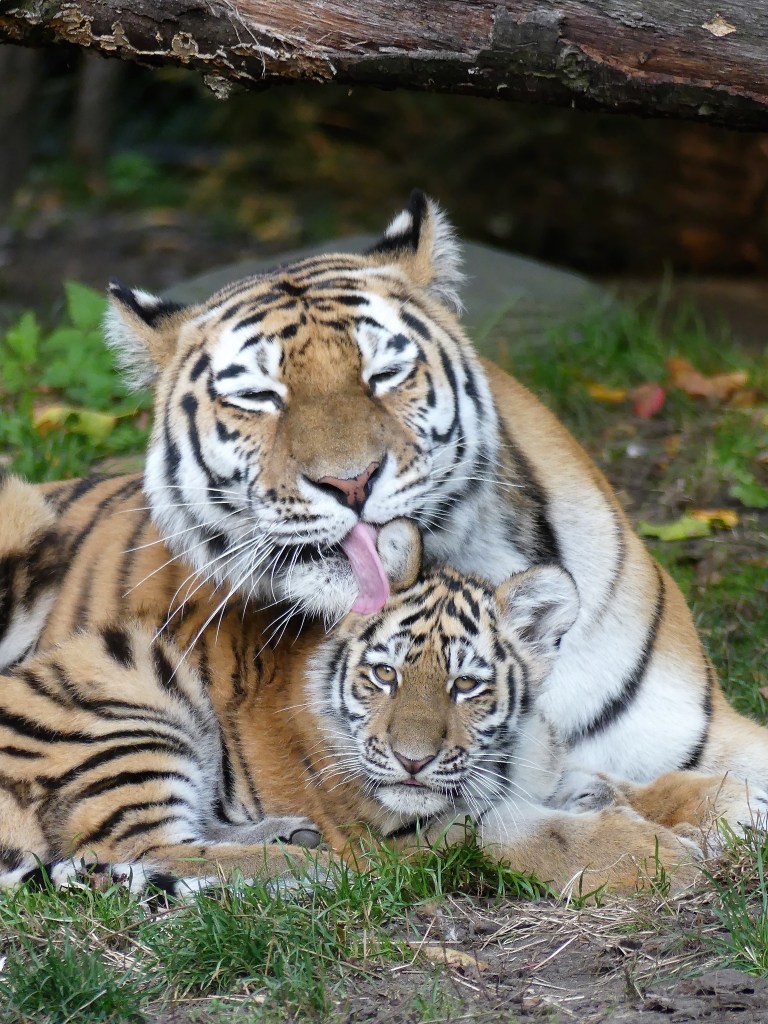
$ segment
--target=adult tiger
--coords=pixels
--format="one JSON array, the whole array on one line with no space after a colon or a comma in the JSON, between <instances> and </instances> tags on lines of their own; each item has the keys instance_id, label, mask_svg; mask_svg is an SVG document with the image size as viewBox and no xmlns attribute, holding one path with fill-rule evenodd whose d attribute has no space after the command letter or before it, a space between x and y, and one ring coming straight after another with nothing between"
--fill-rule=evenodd
<instances>
[{"instance_id":1,"label":"adult tiger","mask_svg":"<svg viewBox=\"0 0 768 1024\"><path fill-rule=\"evenodd\" d=\"M631 527L604 477L562 425L520 383L476 357L457 320L458 250L451 230L435 203L416 193L367 255L328 255L309 259L230 285L200 305L182 308L114 284L108 338L135 384L155 382L156 416L142 493L139 477L49 485L67 571L41 639L43 647L66 638L75 629L139 610L161 624L193 605L198 626L190 640L207 645L217 633L216 618L236 599L260 605L280 600L301 613L333 620L344 612L349 579L356 580L358 611L382 608L388 587L373 541L374 528L398 516L411 517L424 529L428 563L445 563L496 582L526 567L552 561L566 568L577 584L581 610L563 645L546 711L563 729L574 763L641 781L678 768L734 773L762 785L768 777L768 731L737 715L725 701L678 587L650 556ZM19 631L2 641L16 655L29 647L34 614L41 614L32 600Z\"/></svg>"}]
</instances>

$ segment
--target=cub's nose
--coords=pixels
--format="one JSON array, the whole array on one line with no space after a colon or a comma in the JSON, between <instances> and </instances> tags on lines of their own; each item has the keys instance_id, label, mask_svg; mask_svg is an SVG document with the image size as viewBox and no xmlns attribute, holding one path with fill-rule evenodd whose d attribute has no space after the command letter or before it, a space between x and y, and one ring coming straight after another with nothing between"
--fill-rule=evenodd
<instances>
[{"instance_id":1,"label":"cub's nose","mask_svg":"<svg viewBox=\"0 0 768 1024\"><path fill-rule=\"evenodd\" d=\"M381 462L372 462L359 476L349 479L344 479L327 476L318 479L311 482L322 487L342 504L349 507L359 514L361 513L365 502L371 491L375 477L381 466Z\"/></svg>"},{"instance_id":2,"label":"cub's nose","mask_svg":"<svg viewBox=\"0 0 768 1024\"><path fill-rule=\"evenodd\" d=\"M395 750L392 751L398 761L410 775L414 776L424 767L432 761L436 755L429 756L421 760L415 760L407 757Z\"/></svg>"}]
</instances>

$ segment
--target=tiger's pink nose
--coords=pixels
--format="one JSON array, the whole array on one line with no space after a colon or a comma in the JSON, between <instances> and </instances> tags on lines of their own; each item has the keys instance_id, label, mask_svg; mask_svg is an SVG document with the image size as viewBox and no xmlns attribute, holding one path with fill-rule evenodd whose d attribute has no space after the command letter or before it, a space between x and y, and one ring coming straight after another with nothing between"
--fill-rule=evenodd
<instances>
[{"instance_id":1,"label":"tiger's pink nose","mask_svg":"<svg viewBox=\"0 0 768 1024\"><path fill-rule=\"evenodd\" d=\"M433 760L435 755L427 757L418 761L407 757L395 750L393 750L394 755L399 762L410 775L415 776L419 771Z\"/></svg>"},{"instance_id":2,"label":"tiger's pink nose","mask_svg":"<svg viewBox=\"0 0 768 1024\"><path fill-rule=\"evenodd\" d=\"M359 514L362 510L364 504L371 491L372 481L380 466L380 462L373 462L358 476L351 479L344 479L327 476L320 478L314 482L330 491L337 500L351 508Z\"/></svg>"}]
</instances>

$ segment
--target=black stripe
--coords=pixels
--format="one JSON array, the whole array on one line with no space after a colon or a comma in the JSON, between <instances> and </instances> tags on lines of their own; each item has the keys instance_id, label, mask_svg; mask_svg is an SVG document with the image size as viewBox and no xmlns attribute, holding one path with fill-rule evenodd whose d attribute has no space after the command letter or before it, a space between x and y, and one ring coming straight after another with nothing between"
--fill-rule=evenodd
<instances>
[{"instance_id":1,"label":"black stripe","mask_svg":"<svg viewBox=\"0 0 768 1024\"><path fill-rule=\"evenodd\" d=\"M51 496L59 512L65 512L69 507L94 488L105 481L106 477L100 474L94 474L82 478L74 482L68 493L59 498L58 492Z\"/></svg>"},{"instance_id":2,"label":"black stripe","mask_svg":"<svg viewBox=\"0 0 768 1024\"><path fill-rule=\"evenodd\" d=\"M100 500L85 526L78 532L67 552L67 559L71 563L82 546L92 533L95 526L104 515L109 512L111 506L116 502L140 491L142 482L140 477L135 477L130 480L106 497ZM92 564L84 575L70 620L73 631L82 627L87 620L92 589L94 568Z\"/></svg>"},{"instance_id":3,"label":"black stripe","mask_svg":"<svg viewBox=\"0 0 768 1024\"><path fill-rule=\"evenodd\" d=\"M146 801L126 804L112 812L100 825L87 834L78 837L78 847L82 849L92 845L104 839L131 813L173 806L184 805L185 801L177 797L171 797L166 800L158 801ZM152 827L146 823L139 823L145 828ZM123 833L119 838L125 838L127 833Z\"/></svg>"},{"instance_id":4,"label":"black stripe","mask_svg":"<svg viewBox=\"0 0 768 1024\"><path fill-rule=\"evenodd\" d=\"M497 410L502 445L507 457L514 465L518 475L524 482L524 493L533 502L534 508L531 516L534 535L532 548L525 543L524 533L516 527L516 518L510 521L509 528L513 547L525 554L534 564L552 562L563 565L560 549L548 515L548 500L529 460L508 433Z\"/></svg>"},{"instance_id":5,"label":"black stripe","mask_svg":"<svg viewBox=\"0 0 768 1024\"><path fill-rule=\"evenodd\" d=\"M207 352L203 352L199 356L191 370L189 376L190 381L192 382L196 381L207 368L209 366L210 360Z\"/></svg>"},{"instance_id":6,"label":"black stripe","mask_svg":"<svg viewBox=\"0 0 768 1024\"><path fill-rule=\"evenodd\" d=\"M126 669L135 669L135 662L132 645L128 634L125 630L114 627L107 627L102 630L102 639L108 655Z\"/></svg>"},{"instance_id":7,"label":"black stripe","mask_svg":"<svg viewBox=\"0 0 768 1024\"><path fill-rule=\"evenodd\" d=\"M196 760L195 753L188 744L180 740L169 738L164 741L159 737L101 750L63 774L52 776L38 776L37 781L48 789L60 791L71 782L92 769L135 753L146 753L155 752L167 754L176 754Z\"/></svg>"},{"instance_id":8,"label":"black stripe","mask_svg":"<svg viewBox=\"0 0 768 1024\"><path fill-rule=\"evenodd\" d=\"M707 688L702 709L705 717L705 723L698 741L681 765L679 770L692 770L698 767L709 738L713 707L713 695L716 684L714 669L707 658L706 670L707 674Z\"/></svg>"},{"instance_id":9,"label":"black stripe","mask_svg":"<svg viewBox=\"0 0 768 1024\"><path fill-rule=\"evenodd\" d=\"M28 750L11 745L0 747L0 754L4 754L8 756L29 760L34 760L46 756L44 752L40 751L34 751Z\"/></svg>"},{"instance_id":10,"label":"black stripe","mask_svg":"<svg viewBox=\"0 0 768 1024\"><path fill-rule=\"evenodd\" d=\"M99 779L78 791L77 798L80 801L96 796L104 792L127 786L138 786L151 781L177 781L185 783L192 787L193 783L189 776L177 771L159 770L125 771L105 778Z\"/></svg>"},{"instance_id":11,"label":"black stripe","mask_svg":"<svg viewBox=\"0 0 768 1024\"><path fill-rule=\"evenodd\" d=\"M636 664L624 682L619 693L609 701L600 713L591 723L569 736L567 741L569 746L574 746L580 741L593 737L606 730L630 705L637 697L653 654L660 624L663 617L665 606L665 583L659 567L655 567L657 576L657 596L652 619Z\"/></svg>"}]
</instances>

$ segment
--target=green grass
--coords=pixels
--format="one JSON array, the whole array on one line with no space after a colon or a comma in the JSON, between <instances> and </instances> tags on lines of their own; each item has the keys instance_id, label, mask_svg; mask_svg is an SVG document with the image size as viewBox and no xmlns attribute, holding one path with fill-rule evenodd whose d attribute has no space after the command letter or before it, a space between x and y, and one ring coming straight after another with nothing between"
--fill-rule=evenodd
<instances>
[{"instance_id":1,"label":"green grass","mask_svg":"<svg viewBox=\"0 0 768 1024\"><path fill-rule=\"evenodd\" d=\"M727 852L726 867L710 879L715 898L714 911L723 929L711 937L710 941L725 964L755 975L768 976L768 835L749 829L743 837L730 832L725 833Z\"/></svg>"},{"instance_id":2,"label":"green grass","mask_svg":"<svg viewBox=\"0 0 768 1024\"><path fill-rule=\"evenodd\" d=\"M408 862L394 850L371 852L362 870L336 865L330 886L317 882L298 889L278 892L262 884L239 883L159 911L137 901L117 885L103 893L84 887L69 892L26 888L0 893L0 929L6 962L0 974L0 1023L60 1024L142 1020L170 1002L200 997L225 996L248 997L253 1021L283 1020L279 1013L296 1015L300 1019L323 1019L357 980L380 977L394 964L412 961L413 949L407 945L406 912L423 902L469 892L506 900L535 899L550 892L544 884L485 858L471 834L463 845L432 851Z\"/></svg>"}]
</instances>

